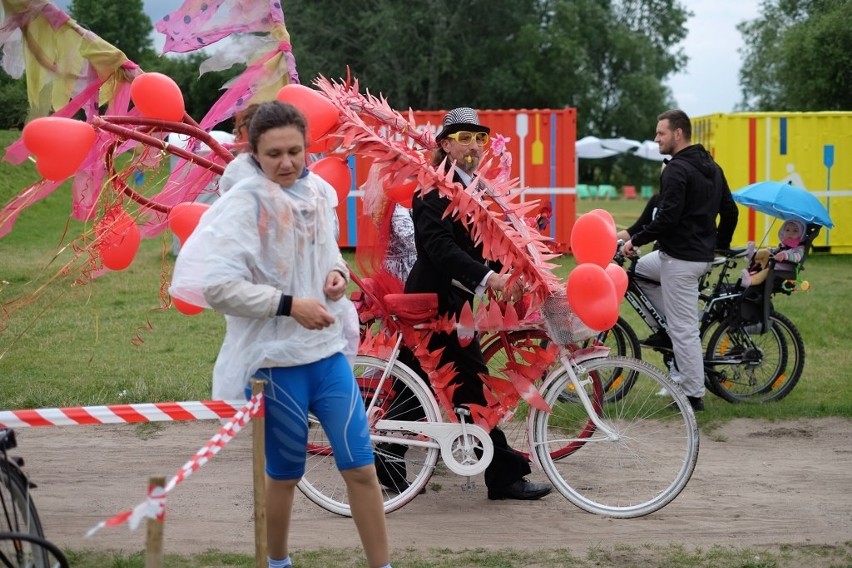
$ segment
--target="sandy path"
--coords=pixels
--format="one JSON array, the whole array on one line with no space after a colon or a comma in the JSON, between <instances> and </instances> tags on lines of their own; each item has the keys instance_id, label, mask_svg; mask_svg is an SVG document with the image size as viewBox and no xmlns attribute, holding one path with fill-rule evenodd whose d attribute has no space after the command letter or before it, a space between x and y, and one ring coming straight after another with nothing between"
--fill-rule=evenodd
<instances>
[{"instance_id":1,"label":"sandy path","mask_svg":"<svg viewBox=\"0 0 852 568\"><path fill-rule=\"evenodd\" d=\"M641 519L619 520L600 518L581 511L556 494L537 502L488 502L482 481L474 491L462 492L460 477L433 478L442 490L431 490L387 518L392 544L417 549L482 547L491 548L586 547L611 544L674 543L703 546L793 543L836 544L852 538L852 420L829 419L780 422L736 420L702 436L698 468L684 492L665 509ZM163 427L112 426L18 429L19 448L16 453L26 458L26 470L39 486L33 493L49 538L64 548L144 550L144 528L131 532L125 527L106 529L88 540L83 533L103 519L132 507L143 499L149 475L171 476L218 430L215 422L168 423ZM177 488L169 497L165 533L165 551L186 554L213 548L250 553L253 549L250 434L246 429L213 460ZM324 511L298 495L292 539L292 549L359 546L352 522Z\"/></svg>"}]
</instances>

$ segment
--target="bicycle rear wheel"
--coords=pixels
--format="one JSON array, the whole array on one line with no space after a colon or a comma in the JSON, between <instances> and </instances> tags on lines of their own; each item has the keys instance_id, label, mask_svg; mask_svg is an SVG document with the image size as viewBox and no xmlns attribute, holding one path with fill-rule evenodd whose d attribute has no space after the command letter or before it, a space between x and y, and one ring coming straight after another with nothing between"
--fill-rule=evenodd
<instances>
[{"instance_id":1,"label":"bicycle rear wheel","mask_svg":"<svg viewBox=\"0 0 852 568\"><path fill-rule=\"evenodd\" d=\"M510 362L521 364L525 364L525 356L538 348L546 349L551 342L544 330L517 330L492 335L486 340L482 348L484 361L488 367L491 375L509 380L506 374ZM499 424L499 428L504 432L510 447L528 458L529 454L527 427L526 421L529 413L529 406L522 398L511 415ZM538 384L547 376L547 370L545 370Z\"/></svg>"},{"instance_id":2,"label":"bicycle rear wheel","mask_svg":"<svg viewBox=\"0 0 852 568\"><path fill-rule=\"evenodd\" d=\"M18 468L10 462L3 454L0 458L0 532L12 532L28 534L39 537L43 536L42 526L34 503L31 498L28 482Z\"/></svg>"},{"instance_id":3,"label":"bicycle rear wheel","mask_svg":"<svg viewBox=\"0 0 852 568\"><path fill-rule=\"evenodd\" d=\"M41 537L26 533L12 532L0 532L0 566L7 568L69 568L69 563L61 550L52 543Z\"/></svg>"},{"instance_id":4,"label":"bicycle rear wheel","mask_svg":"<svg viewBox=\"0 0 852 568\"><path fill-rule=\"evenodd\" d=\"M439 455L437 446L418 445L419 437L403 431L377 431L375 427L377 420L395 420L441 422L437 403L426 385L406 366L397 362L389 370L383 384L381 380L389 362L374 357L359 355L355 359L354 371L366 408L372 408L368 416L376 461L377 473L381 482L385 513L389 513L405 505L424 489L434 471ZM310 416L306 471L298 487L310 500L328 511L345 516L352 516L345 484L335 464L333 452L325 432L314 416ZM381 435L386 440L378 441L374 437Z\"/></svg>"},{"instance_id":5,"label":"bicycle rear wheel","mask_svg":"<svg viewBox=\"0 0 852 568\"><path fill-rule=\"evenodd\" d=\"M716 329L707 344L705 359L705 364L709 367L707 377L715 394L730 402L748 402L759 403L779 400L788 394L799 380L804 366L804 345L800 334L790 320L774 310L769 316L769 329L764 334L752 333L750 327L742 324L722 325Z\"/></svg>"},{"instance_id":6,"label":"bicycle rear wheel","mask_svg":"<svg viewBox=\"0 0 852 568\"><path fill-rule=\"evenodd\" d=\"M598 427L590 437L577 438L577 432L590 418L577 396L563 396L573 384L567 370L553 376L545 386L544 398L552 407L551 414L533 409L531 430L533 450L539 462L556 489L576 506L591 513L618 518L639 517L656 511L668 504L682 491L694 471L699 449L698 429L694 414L683 392L656 368L640 360L612 356L586 361L573 368L581 384L591 384L621 368L635 374L631 390L620 398L604 404L597 412L601 421L613 434L609 435ZM578 446L567 460L553 459L553 448L561 448L575 442ZM672 399L656 396L661 387L668 388Z\"/></svg>"}]
</instances>

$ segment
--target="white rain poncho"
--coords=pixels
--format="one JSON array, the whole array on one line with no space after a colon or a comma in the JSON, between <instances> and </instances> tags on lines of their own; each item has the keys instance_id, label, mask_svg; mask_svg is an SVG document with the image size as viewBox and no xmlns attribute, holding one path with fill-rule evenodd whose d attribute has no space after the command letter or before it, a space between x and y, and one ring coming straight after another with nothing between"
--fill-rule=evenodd
<instances>
[{"instance_id":1,"label":"white rain poncho","mask_svg":"<svg viewBox=\"0 0 852 568\"><path fill-rule=\"evenodd\" d=\"M347 270L337 245L338 224L335 209L338 200L334 189L317 175L309 173L287 189L265 177L249 154L242 154L227 166L244 175L232 187L223 187L224 195L205 213L178 255L169 294L197 306L209 307L226 314L226 334L213 371L213 399L230 400L242 398L248 380L258 368L295 366L315 362L342 351L352 356L353 333L357 335L357 313L347 297L333 303L324 296L323 289L327 275L334 269ZM297 298L311 297L325 302L336 322L322 330L307 330L290 317L275 316L282 292ZM226 171L225 184L235 179Z\"/></svg>"}]
</instances>

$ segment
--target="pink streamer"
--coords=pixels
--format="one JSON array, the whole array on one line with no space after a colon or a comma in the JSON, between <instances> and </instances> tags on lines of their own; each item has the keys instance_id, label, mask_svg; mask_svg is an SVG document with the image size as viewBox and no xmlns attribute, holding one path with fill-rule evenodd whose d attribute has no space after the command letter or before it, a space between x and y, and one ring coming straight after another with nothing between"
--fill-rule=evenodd
<instances>
[{"instance_id":1,"label":"pink streamer","mask_svg":"<svg viewBox=\"0 0 852 568\"><path fill-rule=\"evenodd\" d=\"M34 203L46 197L62 184L62 181L40 180L27 188L20 193L3 208L0 212L0 239L11 231L16 220L22 211Z\"/></svg>"},{"instance_id":2,"label":"pink streamer","mask_svg":"<svg viewBox=\"0 0 852 568\"><path fill-rule=\"evenodd\" d=\"M245 33L270 32L276 24L284 23L284 19L280 0L273 0L248 2L244 0L186 0L178 10L167 15L155 24L156 30L166 36L162 53L177 52L190 52L212 44L232 34Z\"/></svg>"}]
</instances>

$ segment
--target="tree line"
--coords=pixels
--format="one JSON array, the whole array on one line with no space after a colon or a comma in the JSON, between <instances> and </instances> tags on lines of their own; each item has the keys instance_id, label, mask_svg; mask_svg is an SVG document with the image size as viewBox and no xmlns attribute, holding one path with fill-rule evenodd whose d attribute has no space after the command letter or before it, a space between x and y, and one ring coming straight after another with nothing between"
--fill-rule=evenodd
<instances>
[{"instance_id":1,"label":"tree line","mask_svg":"<svg viewBox=\"0 0 852 568\"><path fill-rule=\"evenodd\" d=\"M620 136L642 140L652 137L659 112L676 105L665 81L688 63L680 44L686 38L689 12L679 0L369 0L290 0L283 5L301 80L306 84L320 74L330 78L344 77L349 70L371 94L382 93L396 109L435 110L464 105L492 109L573 107L578 109L577 135ZM745 43L740 79L743 99L739 110L765 111L852 110L852 0L762 0L759 18L738 24ZM68 11L75 20L121 50L145 70L166 73L181 87L189 114L199 120L219 97L222 84L244 70L238 66L224 72L197 75L205 54L159 57L150 39L154 27L141 0L73 0ZM622 158L581 162L581 179L589 182L634 183L655 174L656 166ZM2 74L0 81L0 128L19 128L27 119L25 81Z\"/></svg>"}]
</instances>

